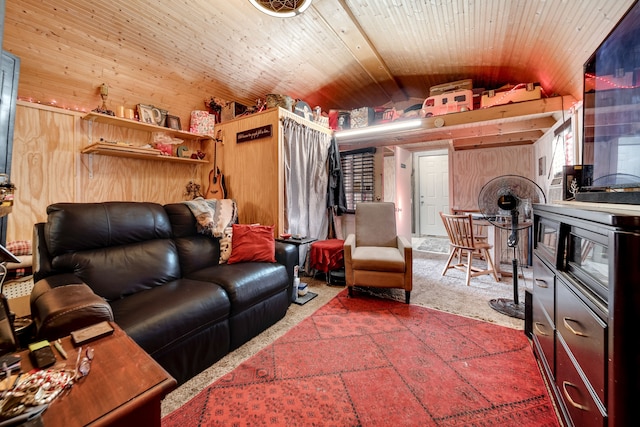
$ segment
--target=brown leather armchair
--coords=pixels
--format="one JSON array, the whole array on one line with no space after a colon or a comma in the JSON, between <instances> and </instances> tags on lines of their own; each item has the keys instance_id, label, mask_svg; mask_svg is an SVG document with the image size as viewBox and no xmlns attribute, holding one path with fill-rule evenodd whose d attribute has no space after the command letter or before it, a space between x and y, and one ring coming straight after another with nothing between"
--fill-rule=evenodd
<instances>
[{"instance_id":1,"label":"brown leather armchair","mask_svg":"<svg viewBox=\"0 0 640 427\"><path fill-rule=\"evenodd\" d=\"M350 297L354 286L391 288L400 288L405 290L405 302L409 305L412 286L412 248L410 240L397 234L396 228L395 205L390 202L363 202L356 205L355 233L348 236L344 244L344 255L346 282Z\"/></svg>"}]
</instances>

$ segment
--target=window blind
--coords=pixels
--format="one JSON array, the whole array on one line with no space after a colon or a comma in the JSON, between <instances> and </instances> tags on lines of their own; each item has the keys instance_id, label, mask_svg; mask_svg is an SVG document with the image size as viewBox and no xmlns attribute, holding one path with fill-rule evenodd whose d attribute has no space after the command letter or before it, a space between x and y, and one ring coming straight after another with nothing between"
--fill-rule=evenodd
<instances>
[{"instance_id":1,"label":"window blind","mask_svg":"<svg viewBox=\"0 0 640 427\"><path fill-rule=\"evenodd\" d=\"M374 200L375 181L374 180L374 160L375 148L364 149L348 151L340 153L347 207L347 211L354 212L356 203L361 202Z\"/></svg>"}]
</instances>

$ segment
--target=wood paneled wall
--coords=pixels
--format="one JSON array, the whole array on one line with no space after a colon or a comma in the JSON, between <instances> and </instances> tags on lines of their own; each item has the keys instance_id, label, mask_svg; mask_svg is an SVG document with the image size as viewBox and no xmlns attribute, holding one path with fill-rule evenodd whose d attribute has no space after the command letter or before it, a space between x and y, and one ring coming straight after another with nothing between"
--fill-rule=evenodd
<instances>
[{"instance_id":1,"label":"wood paneled wall","mask_svg":"<svg viewBox=\"0 0 640 427\"><path fill-rule=\"evenodd\" d=\"M282 221L279 208L282 204L283 183L282 178L282 151L279 139L279 117L277 108L264 112L222 123L218 127L218 137L222 139L222 149L224 156L222 163L222 171L224 175L229 198L235 199L238 205L239 221L243 223L259 223L265 225L276 225L276 232L281 232L277 227ZM236 142L237 133L264 126L272 124L272 136L240 143Z\"/></svg>"},{"instance_id":2,"label":"wood paneled wall","mask_svg":"<svg viewBox=\"0 0 640 427\"><path fill-rule=\"evenodd\" d=\"M274 225L276 234L283 233L286 227L284 206L284 161L281 117L288 117L303 123L302 118L281 108L277 108L225 122L217 126L217 136L222 139L223 154L222 168L227 186L229 198L235 199L238 205L239 219L241 223L260 223L264 225ZM271 136L237 144L237 133L259 128L268 125L272 126ZM328 129L304 120L305 125L327 133L332 132Z\"/></svg>"},{"instance_id":3,"label":"wood paneled wall","mask_svg":"<svg viewBox=\"0 0 640 427\"><path fill-rule=\"evenodd\" d=\"M17 106L11 179L17 188L13 210L8 219L7 241L32 239L33 224L46 220L46 206L58 202L94 202L123 200L156 202L162 204L185 200L186 186L190 180L202 185L201 192L206 190L209 164L187 164L96 155L81 154L81 149L102 137L108 140L126 141L139 145L150 141L151 133L120 128L110 125L94 123L89 133L89 122L81 119L83 114L62 109L38 105L19 101ZM213 143L204 143L208 159L213 159Z\"/></svg>"},{"instance_id":4,"label":"wood paneled wall","mask_svg":"<svg viewBox=\"0 0 640 427\"><path fill-rule=\"evenodd\" d=\"M450 206L454 209L478 209L478 196L484 184L498 176L512 174L523 176L534 180L534 149L532 145L508 147L456 151L450 150L449 157L450 165L449 169L450 179Z\"/></svg>"}]
</instances>

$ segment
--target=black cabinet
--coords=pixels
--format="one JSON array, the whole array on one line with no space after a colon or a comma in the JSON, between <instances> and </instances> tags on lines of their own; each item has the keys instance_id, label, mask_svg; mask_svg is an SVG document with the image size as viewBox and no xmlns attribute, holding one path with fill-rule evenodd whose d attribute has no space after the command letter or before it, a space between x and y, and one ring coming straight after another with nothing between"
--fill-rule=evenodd
<instances>
[{"instance_id":1,"label":"black cabinet","mask_svg":"<svg viewBox=\"0 0 640 427\"><path fill-rule=\"evenodd\" d=\"M534 205L534 278L531 317L533 346L560 412L567 426L624 426L633 425L637 417L635 398L640 395L640 354L634 350L636 329L640 322L640 208L631 205L628 210L615 210L606 205L583 208L579 202L558 205Z\"/></svg>"}]
</instances>

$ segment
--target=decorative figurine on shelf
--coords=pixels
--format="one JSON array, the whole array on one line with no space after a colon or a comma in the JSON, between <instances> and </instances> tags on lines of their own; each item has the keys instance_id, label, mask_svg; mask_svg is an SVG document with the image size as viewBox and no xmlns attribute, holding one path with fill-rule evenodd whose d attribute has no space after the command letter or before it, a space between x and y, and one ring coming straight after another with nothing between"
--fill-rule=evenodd
<instances>
[{"instance_id":1,"label":"decorative figurine on shelf","mask_svg":"<svg viewBox=\"0 0 640 427\"><path fill-rule=\"evenodd\" d=\"M199 197L203 197L203 196L200 192L200 185L193 182L194 181L189 181L189 182L186 186L186 191L184 195L189 197L188 198L191 200L195 199Z\"/></svg>"},{"instance_id":2,"label":"decorative figurine on shelf","mask_svg":"<svg viewBox=\"0 0 640 427\"><path fill-rule=\"evenodd\" d=\"M203 160L205 156L205 153L200 150L197 150L197 152L191 154L190 158L193 159L199 160Z\"/></svg>"},{"instance_id":3,"label":"decorative figurine on shelf","mask_svg":"<svg viewBox=\"0 0 640 427\"><path fill-rule=\"evenodd\" d=\"M577 181L575 178L571 181L569 190L575 200L575 198L576 194L578 193L580 189L578 185Z\"/></svg>"},{"instance_id":4,"label":"decorative figurine on shelf","mask_svg":"<svg viewBox=\"0 0 640 427\"><path fill-rule=\"evenodd\" d=\"M245 116L257 113L263 111L267 109L267 105L264 99L260 98L256 98L255 105L247 108L240 116Z\"/></svg>"},{"instance_id":5,"label":"decorative figurine on shelf","mask_svg":"<svg viewBox=\"0 0 640 427\"><path fill-rule=\"evenodd\" d=\"M106 104L106 99L107 101L109 86L105 83L103 83L100 87L100 95L102 99L102 105L95 109L91 111L95 112L100 113L112 116L115 116L115 113L111 110L109 110Z\"/></svg>"},{"instance_id":6,"label":"decorative figurine on shelf","mask_svg":"<svg viewBox=\"0 0 640 427\"><path fill-rule=\"evenodd\" d=\"M219 98L212 97L208 100L205 100L205 105L209 111L209 113L215 116L215 123L221 123L221 113L223 108L227 105L227 101L225 101Z\"/></svg>"}]
</instances>

